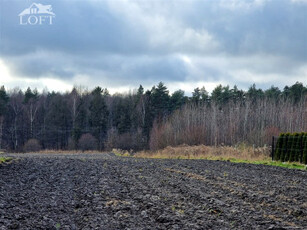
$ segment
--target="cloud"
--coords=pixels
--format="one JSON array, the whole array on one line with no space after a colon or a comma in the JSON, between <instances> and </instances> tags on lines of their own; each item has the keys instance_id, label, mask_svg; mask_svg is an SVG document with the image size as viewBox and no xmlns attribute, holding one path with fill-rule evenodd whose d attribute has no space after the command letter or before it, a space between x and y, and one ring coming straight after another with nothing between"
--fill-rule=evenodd
<instances>
[{"instance_id":1,"label":"cloud","mask_svg":"<svg viewBox=\"0 0 307 230\"><path fill-rule=\"evenodd\" d=\"M259 7L263 7L269 0L231 0L221 0L220 2L219 0L219 5L221 8L225 8L229 10L237 11L248 10L252 10Z\"/></svg>"},{"instance_id":2,"label":"cloud","mask_svg":"<svg viewBox=\"0 0 307 230\"><path fill-rule=\"evenodd\" d=\"M306 84L307 36L307 6L303 0L255 0L177 1L173 0L167 1L110 0L100 1L95 0L81 1L56 0L43 2L51 5L56 16L53 25L31 26L20 26L18 15L31 4L26 1L0 1L0 59L9 71L11 78L18 79L26 79L32 85L50 85L49 78L57 82L63 81L63 86L84 84L90 87L97 85L114 89L125 89L143 84L149 86L161 81L166 82L173 87L186 85L190 89L192 84L198 85L205 83L209 85L221 83L246 87L254 82L267 88L272 84L281 86L298 80ZM0 84L7 84L0 76Z\"/></svg>"},{"instance_id":3,"label":"cloud","mask_svg":"<svg viewBox=\"0 0 307 230\"><path fill-rule=\"evenodd\" d=\"M301 4L299 3L306 4L307 4L307 0L292 0L290 1L294 3L298 3Z\"/></svg>"}]
</instances>

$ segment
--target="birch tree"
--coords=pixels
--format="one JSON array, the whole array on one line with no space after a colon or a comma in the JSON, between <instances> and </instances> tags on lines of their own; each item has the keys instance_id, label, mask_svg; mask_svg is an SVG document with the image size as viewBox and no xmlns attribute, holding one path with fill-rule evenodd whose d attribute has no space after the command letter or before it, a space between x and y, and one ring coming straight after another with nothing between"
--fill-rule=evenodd
<instances>
[{"instance_id":1,"label":"birch tree","mask_svg":"<svg viewBox=\"0 0 307 230\"><path fill-rule=\"evenodd\" d=\"M2 141L3 133L4 117L7 111L7 105L9 98L3 85L0 89L0 149L2 149Z\"/></svg>"}]
</instances>

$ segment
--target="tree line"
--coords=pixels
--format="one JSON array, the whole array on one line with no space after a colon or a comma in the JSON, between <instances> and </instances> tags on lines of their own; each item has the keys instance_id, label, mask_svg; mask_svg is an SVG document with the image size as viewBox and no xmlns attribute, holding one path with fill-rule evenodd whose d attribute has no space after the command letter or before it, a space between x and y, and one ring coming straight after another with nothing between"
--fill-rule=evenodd
<instances>
[{"instance_id":1,"label":"tree line","mask_svg":"<svg viewBox=\"0 0 307 230\"><path fill-rule=\"evenodd\" d=\"M110 95L107 89L97 87L90 91L80 87L74 87L71 92L62 93L44 91L40 93L35 89L28 88L25 92L17 88L7 91L3 85L0 89L0 149L8 149L14 151L22 151L33 142L41 149L79 149L86 150L93 149L102 150L115 148L139 150L144 149L156 149L170 145L191 144L222 145L234 145L240 142L259 145L268 144L272 135L277 135L281 132L298 132L307 130L307 89L303 84L298 82L291 86L287 86L282 90L273 86L266 90L258 89L255 84L246 91L233 87L219 85L209 94L204 87L194 89L192 96L186 96L184 91L178 90L170 94L166 86L161 82L147 91L140 85L138 89L128 93Z\"/></svg>"}]
</instances>

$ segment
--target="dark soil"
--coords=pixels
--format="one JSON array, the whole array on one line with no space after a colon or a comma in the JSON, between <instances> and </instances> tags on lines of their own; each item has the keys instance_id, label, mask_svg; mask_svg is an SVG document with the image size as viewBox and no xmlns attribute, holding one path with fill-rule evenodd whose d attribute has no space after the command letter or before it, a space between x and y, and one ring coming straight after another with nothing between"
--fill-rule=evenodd
<instances>
[{"instance_id":1,"label":"dark soil","mask_svg":"<svg viewBox=\"0 0 307 230\"><path fill-rule=\"evenodd\" d=\"M16 159L9 163L0 165L0 229L307 229L307 172L270 166L242 164L218 161L194 160L157 160L117 157L111 154L44 155L24 154L26 155L11 155Z\"/></svg>"}]
</instances>

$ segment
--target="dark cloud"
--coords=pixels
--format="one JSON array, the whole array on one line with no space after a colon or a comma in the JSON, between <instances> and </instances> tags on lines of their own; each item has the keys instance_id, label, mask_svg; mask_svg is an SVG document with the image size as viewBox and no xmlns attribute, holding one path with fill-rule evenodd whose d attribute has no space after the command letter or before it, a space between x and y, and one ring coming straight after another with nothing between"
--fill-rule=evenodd
<instances>
[{"instance_id":1,"label":"dark cloud","mask_svg":"<svg viewBox=\"0 0 307 230\"><path fill-rule=\"evenodd\" d=\"M100 81L106 82L113 87L129 84L136 85L141 82L149 84L161 81L170 82L223 82L231 84L246 85L255 82L261 85L272 85L276 79L276 75L281 77L277 84L289 83L285 76L294 80L302 80L306 85L307 37L307 4L294 2L290 0L260 0L174 1L151 0L147 1L100 1L90 0L86 1L46 0L41 4L51 4L56 15L53 25L31 26L19 26L19 13L31 5L31 1L0 0L0 57L13 74L20 77L35 79L47 77L74 81L78 75L86 76L95 84ZM249 76L250 82L238 77L245 73ZM265 82L266 76L270 76L273 80Z\"/></svg>"},{"instance_id":2,"label":"dark cloud","mask_svg":"<svg viewBox=\"0 0 307 230\"><path fill-rule=\"evenodd\" d=\"M178 18L188 27L197 28L205 28L220 44L222 51L234 55L249 55L255 53L266 53L272 55L290 56L304 62L307 58L307 48L306 44L307 30L307 3L297 4L290 0L265 0L261 1L245 0L232 0L224 1L220 1L194 1L185 11L181 10L173 17Z\"/></svg>"},{"instance_id":3,"label":"dark cloud","mask_svg":"<svg viewBox=\"0 0 307 230\"><path fill-rule=\"evenodd\" d=\"M18 1L4 1L3 5L3 9L1 32L2 32L1 41L1 52L8 55L13 54L18 54L29 53L42 49L82 55L87 54L116 53L137 52L137 48L141 46L141 39L137 38L144 38L122 18L112 13L108 8L105 1L96 2L97 7L92 3L84 1L50 1L45 3L52 4L53 10L56 14L55 18L52 26L45 25L39 26L23 26L19 25L18 13L25 7L29 7L29 1L27 5Z\"/></svg>"}]
</instances>

